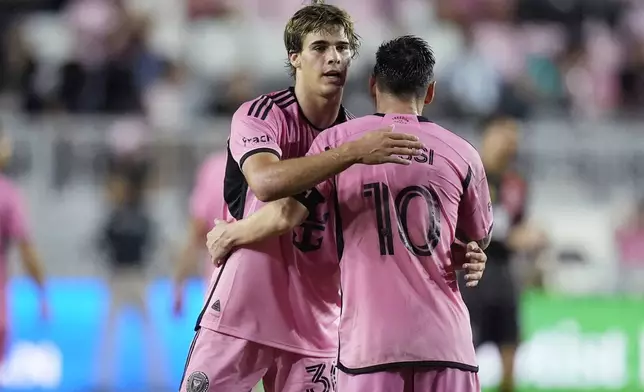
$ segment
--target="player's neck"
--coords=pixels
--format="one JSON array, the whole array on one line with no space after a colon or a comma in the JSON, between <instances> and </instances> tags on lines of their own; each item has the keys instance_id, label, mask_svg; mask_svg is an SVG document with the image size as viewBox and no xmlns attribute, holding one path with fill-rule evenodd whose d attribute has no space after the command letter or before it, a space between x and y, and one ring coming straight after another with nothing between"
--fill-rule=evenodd
<instances>
[{"instance_id":1,"label":"player's neck","mask_svg":"<svg viewBox=\"0 0 644 392\"><path fill-rule=\"evenodd\" d=\"M418 107L418 103L411 101L404 101L390 96L386 94L382 94L378 97L376 106L378 113L389 114L407 114L419 116L422 112L422 107Z\"/></svg>"},{"instance_id":2,"label":"player's neck","mask_svg":"<svg viewBox=\"0 0 644 392\"><path fill-rule=\"evenodd\" d=\"M324 97L309 90L301 83L295 83L295 95L303 114L310 123L317 128L321 129L325 129L333 125L338 117L342 98L342 93L329 97Z\"/></svg>"}]
</instances>

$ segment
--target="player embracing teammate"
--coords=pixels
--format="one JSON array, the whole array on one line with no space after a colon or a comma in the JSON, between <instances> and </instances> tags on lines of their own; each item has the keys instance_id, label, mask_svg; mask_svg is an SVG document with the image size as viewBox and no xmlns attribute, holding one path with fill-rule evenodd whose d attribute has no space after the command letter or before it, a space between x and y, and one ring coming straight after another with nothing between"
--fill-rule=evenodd
<instances>
[{"instance_id":1,"label":"player embracing teammate","mask_svg":"<svg viewBox=\"0 0 644 392\"><path fill-rule=\"evenodd\" d=\"M390 120L365 124L364 132L346 140L328 140L326 128L341 125L352 118L341 105L342 91L350 63L360 44L350 18L345 11L331 5L313 4L298 11L287 23L284 40L295 82L295 87L262 96L241 106L233 117L229 141L224 194L231 220L238 220L242 226L249 215L271 213L276 219L269 225L258 224L255 229L246 231L249 238L226 242L225 229L211 231L210 240L222 240L222 247L250 244L236 249L215 272L205 306L200 314L180 391L197 392L231 392L248 391L262 378L267 391L327 392L333 389L331 370L338 354L338 321L344 300L339 295L340 281L339 246L344 235L342 222L336 218L342 205L330 203L331 195L317 190L316 185L338 177L339 173L359 167L374 171L416 167L418 162L440 159L420 141L415 128L405 128L406 134L393 131ZM458 167L459 180L448 197L458 200L457 189L471 193L479 189L481 179L472 149ZM449 285L452 302L446 306L461 315L458 290L452 281ZM471 261L486 260L481 249L470 244ZM442 250L450 240L454 227L447 226L445 237L438 236ZM373 199L385 208L383 189L374 187ZM482 264L472 263L470 280L479 280ZM394 238L390 226L376 231L386 236L385 247ZM293 232L289 231L300 222L301 206L307 205L306 219ZM475 370L470 358L459 354L468 370ZM377 213L378 218L386 219L383 210ZM330 141L325 146L313 140ZM454 216L442 219L451 224ZM454 136L454 143L465 143ZM313 144L313 153L305 156ZM291 202L291 194L300 202ZM448 265L441 273L450 273ZM374 289L383 285L374 281Z\"/></svg>"}]
</instances>

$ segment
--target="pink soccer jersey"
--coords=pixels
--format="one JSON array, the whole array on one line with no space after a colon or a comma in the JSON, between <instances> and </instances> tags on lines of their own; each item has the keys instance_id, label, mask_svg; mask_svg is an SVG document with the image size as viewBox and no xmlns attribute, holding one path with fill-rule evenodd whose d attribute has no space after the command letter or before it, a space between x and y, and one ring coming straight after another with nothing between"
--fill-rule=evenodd
<instances>
[{"instance_id":1,"label":"pink soccer jersey","mask_svg":"<svg viewBox=\"0 0 644 392\"><path fill-rule=\"evenodd\" d=\"M224 183L227 155L224 153L218 153L211 156L203 163L198 171L194 189L190 201L190 213L192 218L206 223L208 230L213 228L215 219L225 219L226 213L226 204L223 197L224 189ZM212 262L208 256L204 263L204 275L208 282L214 269Z\"/></svg>"},{"instance_id":2,"label":"pink soccer jersey","mask_svg":"<svg viewBox=\"0 0 644 392\"><path fill-rule=\"evenodd\" d=\"M24 240L28 234L26 220L21 197L17 189L9 179L0 174L0 325L5 325L7 316L6 311L6 295L8 251L12 242Z\"/></svg>"},{"instance_id":3,"label":"pink soccer jersey","mask_svg":"<svg viewBox=\"0 0 644 392\"><path fill-rule=\"evenodd\" d=\"M338 368L347 373L359 373L385 369L393 364L407 363L478 371L468 311L462 300L456 281L455 268L450 259L450 247L458 230L471 239L480 240L489 234L493 223L489 192L482 162L476 150L462 138L423 118L412 115L371 115L347 122L326 131L317 138L308 154L314 154L358 138L367 130L395 123L394 131L417 135L426 147L422 155L411 158L412 164L408 166L389 164L375 166L355 165L332 179L322 183L314 191L326 199L337 198L335 223L340 226L337 241L341 255L342 314L340 322Z\"/></svg>"},{"instance_id":4,"label":"pink soccer jersey","mask_svg":"<svg viewBox=\"0 0 644 392\"><path fill-rule=\"evenodd\" d=\"M305 223L291 233L235 251L213 277L210 296L200 318L200 325L230 335L307 356L334 357L337 346L337 329L339 314L339 269L332 228L328 223L329 214L324 210L326 204L323 199L313 200L319 208ZM313 127L303 115L292 89L266 95L243 104L233 116L229 144L224 193L231 219L240 219L249 215L263 206L249 188L241 169L245 160L255 153L270 153L284 159L304 156L320 130ZM348 115L342 107L337 122L344 122Z\"/></svg>"}]
</instances>

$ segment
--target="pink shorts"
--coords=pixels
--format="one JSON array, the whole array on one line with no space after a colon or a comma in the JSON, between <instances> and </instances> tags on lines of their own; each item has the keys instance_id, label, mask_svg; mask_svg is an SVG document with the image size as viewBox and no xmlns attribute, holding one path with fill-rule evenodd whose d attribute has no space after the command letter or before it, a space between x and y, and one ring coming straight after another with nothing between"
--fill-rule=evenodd
<instances>
[{"instance_id":1,"label":"pink shorts","mask_svg":"<svg viewBox=\"0 0 644 392\"><path fill-rule=\"evenodd\" d=\"M265 392L332 392L331 380L334 358L314 358L288 352L217 332L201 326L195 336L188 357L181 385L180 392L249 392L263 379Z\"/></svg>"},{"instance_id":2,"label":"pink shorts","mask_svg":"<svg viewBox=\"0 0 644 392\"><path fill-rule=\"evenodd\" d=\"M417 368L407 368L396 371L387 371L356 375L348 374L338 370L336 392L388 392L392 391L401 392L480 392L481 389L477 373L448 368L437 370L425 370Z\"/></svg>"}]
</instances>

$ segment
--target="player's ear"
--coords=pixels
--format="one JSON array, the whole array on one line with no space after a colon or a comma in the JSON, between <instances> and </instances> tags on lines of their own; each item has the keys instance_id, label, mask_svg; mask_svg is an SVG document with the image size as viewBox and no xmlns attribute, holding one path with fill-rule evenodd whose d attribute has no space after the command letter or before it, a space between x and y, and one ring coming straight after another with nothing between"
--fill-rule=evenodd
<instances>
[{"instance_id":1,"label":"player's ear","mask_svg":"<svg viewBox=\"0 0 644 392\"><path fill-rule=\"evenodd\" d=\"M301 62L300 53L294 52L293 52L289 54L289 61L291 65L292 66L296 69L299 69L301 66Z\"/></svg>"},{"instance_id":2,"label":"player's ear","mask_svg":"<svg viewBox=\"0 0 644 392\"><path fill-rule=\"evenodd\" d=\"M424 101L425 105L429 105L433 101L435 93L435 86L436 82L432 81L429 85L427 89L426 95Z\"/></svg>"},{"instance_id":3,"label":"player's ear","mask_svg":"<svg viewBox=\"0 0 644 392\"><path fill-rule=\"evenodd\" d=\"M373 99L377 98L376 97L376 80L374 76L372 74L369 79L369 91Z\"/></svg>"}]
</instances>

